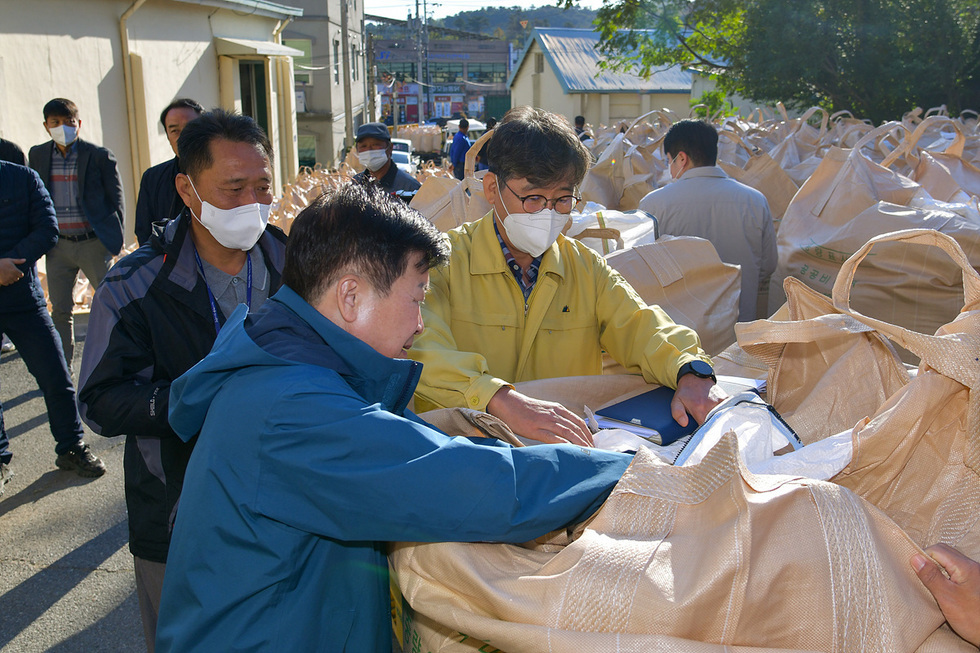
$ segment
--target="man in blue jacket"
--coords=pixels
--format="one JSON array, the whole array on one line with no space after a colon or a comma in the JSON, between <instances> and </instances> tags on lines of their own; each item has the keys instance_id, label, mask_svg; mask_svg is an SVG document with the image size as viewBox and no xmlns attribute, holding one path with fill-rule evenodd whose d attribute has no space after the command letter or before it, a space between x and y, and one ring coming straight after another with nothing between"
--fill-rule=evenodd
<instances>
[{"instance_id":1,"label":"man in blue jacket","mask_svg":"<svg viewBox=\"0 0 980 653\"><path fill-rule=\"evenodd\" d=\"M240 308L220 333L211 354L171 385L170 423L180 438L198 440L186 473L168 559L157 634L157 651L207 651L220 650L389 652L392 648L386 547L388 541L524 541L589 516L597 509L632 460L630 456L564 444L517 448L494 441L447 437L406 410L422 366L403 357L423 327L420 310L428 284L428 270L447 261L448 248L435 228L411 208L377 191L349 183L305 209L292 225L283 272L284 287L247 321Z\"/></svg>"},{"instance_id":2,"label":"man in blue jacket","mask_svg":"<svg viewBox=\"0 0 980 653\"><path fill-rule=\"evenodd\" d=\"M454 136L450 147L449 154L450 161L453 167L453 172L455 177L460 180L464 179L465 169L465 158L471 144L467 136L468 133L469 123L466 118L460 118L458 125L458 131Z\"/></svg>"},{"instance_id":3,"label":"man in blue jacket","mask_svg":"<svg viewBox=\"0 0 980 653\"><path fill-rule=\"evenodd\" d=\"M0 332L5 333L16 346L28 369L35 378L44 397L51 431L56 441L57 467L76 471L80 476L97 477L105 473L105 466L82 440L83 428L76 405L75 391L57 333L48 313L44 294L38 279L36 263L57 241L58 232L54 206L38 174L28 167L0 161ZM12 458L0 408L0 495L11 476L9 465Z\"/></svg>"}]
</instances>

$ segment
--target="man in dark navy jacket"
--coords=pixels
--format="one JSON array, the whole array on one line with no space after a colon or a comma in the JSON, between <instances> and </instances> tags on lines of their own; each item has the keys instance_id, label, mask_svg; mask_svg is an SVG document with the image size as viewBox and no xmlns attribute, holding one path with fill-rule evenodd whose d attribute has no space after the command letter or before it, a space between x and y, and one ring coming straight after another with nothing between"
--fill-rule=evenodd
<instances>
[{"instance_id":1,"label":"man in dark navy jacket","mask_svg":"<svg viewBox=\"0 0 980 653\"><path fill-rule=\"evenodd\" d=\"M179 98L169 104L162 112L160 118L175 157L165 162L149 168L143 174L140 184L135 216L135 236L140 247L150 239L152 223L167 220L177 216L184 208L184 204L176 191L175 180L179 171L177 140L185 125L204 113L204 109L195 99Z\"/></svg>"},{"instance_id":2,"label":"man in dark navy jacket","mask_svg":"<svg viewBox=\"0 0 980 653\"><path fill-rule=\"evenodd\" d=\"M81 476L97 477L105 473L105 465L92 454L82 440L83 431L75 399L75 392L58 336L47 310L44 293L38 281L36 261L56 243L58 235L55 211L48 193L36 172L24 166L0 161L0 332L5 333L16 346L27 367L37 381L45 400L51 431L56 439L57 467L74 470ZM11 459L0 406L0 495L10 477L9 463Z\"/></svg>"},{"instance_id":3,"label":"man in dark navy jacket","mask_svg":"<svg viewBox=\"0 0 980 653\"><path fill-rule=\"evenodd\" d=\"M63 350L70 369L74 350L72 312L74 305L72 292L78 272L82 271L94 288L100 284L111 264L112 258L121 251L123 241L124 199L115 157L110 150L82 140L78 136L82 125L77 106L68 99L55 98L43 107L44 125L53 140L30 148L29 155L30 167L37 171L50 195L56 211L59 240L46 256L47 288L52 307L52 319L61 338Z\"/></svg>"}]
</instances>

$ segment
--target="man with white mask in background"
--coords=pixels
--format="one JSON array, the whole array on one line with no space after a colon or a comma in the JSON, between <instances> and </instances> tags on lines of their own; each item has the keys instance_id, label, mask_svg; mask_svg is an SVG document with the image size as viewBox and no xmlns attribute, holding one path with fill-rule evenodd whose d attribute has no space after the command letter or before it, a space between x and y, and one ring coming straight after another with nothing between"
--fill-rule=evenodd
<instances>
[{"instance_id":1,"label":"man with white mask in background","mask_svg":"<svg viewBox=\"0 0 980 653\"><path fill-rule=\"evenodd\" d=\"M642 374L647 381L676 389L670 411L681 425L688 424L687 412L699 422L726 394L715 385L710 361L693 330L673 323L660 307L646 305L626 281L593 250L561 234L577 201L576 191L591 163L591 155L564 118L527 106L510 109L496 128L489 142L490 169L483 179L485 195L493 208L484 218L447 232L451 248L450 265L430 271L430 290L421 309L426 327L408 355L424 364L415 395L416 412L443 407L464 407L488 412L503 420L519 435L544 442L569 442L588 446L593 441L584 421L559 404L533 399L516 391L512 383L552 377L601 374L603 349L632 373Z\"/></svg>"},{"instance_id":2,"label":"man with white mask in background","mask_svg":"<svg viewBox=\"0 0 980 653\"><path fill-rule=\"evenodd\" d=\"M45 266L48 297L52 306L52 320L59 334L68 367L72 370L74 347L73 324L73 289L80 269L95 289L99 285L110 267L112 258L120 252L123 242L124 205L123 192L115 157L111 151L78 138L82 125L77 106L70 100L56 97L43 106L44 126L52 140L30 148L29 165L39 174L53 201L57 216L59 233L58 242L46 253Z\"/></svg>"},{"instance_id":3,"label":"man with white mask in background","mask_svg":"<svg viewBox=\"0 0 980 653\"><path fill-rule=\"evenodd\" d=\"M355 175L354 179L360 182L375 181L386 191L395 195L413 194L422 186L413 176L402 170L392 160L393 145L386 125L378 122L364 124L358 128L355 139L358 162L365 166L365 170Z\"/></svg>"},{"instance_id":4,"label":"man with white mask in background","mask_svg":"<svg viewBox=\"0 0 980 653\"><path fill-rule=\"evenodd\" d=\"M120 261L111 270L94 298L80 376L79 402L83 420L103 436L127 435L124 466L130 537L142 618L148 650L152 651L171 526L193 442L185 443L176 436L167 420L170 383L206 356L224 322L241 303L253 313L279 288L286 238L280 229L267 225L272 198L272 147L265 133L251 118L218 110L203 115L185 126L177 142L181 170L174 183L186 208L171 221L155 224L148 244Z\"/></svg>"}]
</instances>

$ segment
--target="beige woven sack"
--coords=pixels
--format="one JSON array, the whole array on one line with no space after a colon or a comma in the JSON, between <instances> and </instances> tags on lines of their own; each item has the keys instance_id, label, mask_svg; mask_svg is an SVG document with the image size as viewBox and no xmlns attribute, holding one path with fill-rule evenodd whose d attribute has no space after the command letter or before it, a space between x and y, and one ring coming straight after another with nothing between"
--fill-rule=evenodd
<instances>
[{"instance_id":1,"label":"beige woven sack","mask_svg":"<svg viewBox=\"0 0 980 653\"><path fill-rule=\"evenodd\" d=\"M705 653L783 651L913 651L944 621L938 608L907 562L918 549L887 517L853 493L834 484L779 476L753 476L739 462L735 437L730 433L695 467L671 467L642 450L611 495L577 539L562 547L557 541L527 549L516 545L451 543L398 545L391 554L396 584L413 609L406 650L452 653L499 650L514 653L546 653L591 651Z\"/></svg>"},{"instance_id":2,"label":"beige woven sack","mask_svg":"<svg viewBox=\"0 0 980 653\"><path fill-rule=\"evenodd\" d=\"M647 140L642 134L644 130L642 122L644 118L653 114L661 115L660 111L652 111L635 118L624 133L617 133L604 148L595 163L588 171L581 185L580 193L585 200L595 202L609 209L620 209L626 182L626 171L623 164L626 155L636 144L645 145ZM643 169L655 167L652 162L644 162ZM634 184L641 180L633 179L632 169L630 182ZM637 140L631 142L630 137ZM641 163L637 161L637 168Z\"/></svg>"},{"instance_id":3,"label":"beige woven sack","mask_svg":"<svg viewBox=\"0 0 980 653\"><path fill-rule=\"evenodd\" d=\"M777 237L778 261L770 286L769 309L770 314L785 301L781 288L783 279L794 276L828 295L843 261L872 237L890 231L925 226L922 216L891 209L879 210L876 206L906 207L921 188L917 183L872 161L862 150L863 146L873 142L884 133L890 132L899 123L889 123L868 133L851 150L831 149L813 174L795 195L784 215ZM885 267L893 270L890 275L892 283L905 282L920 285L916 278L921 268L904 266L900 257L909 249L899 246L900 254L895 258L890 258ZM880 305L886 310L898 304L900 312L910 310L913 303L929 304L920 297L908 300L901 294L897 303L888 295L879 291ZM889 318L857 302L858 309ZM935 228L949 232L949 228L936 224Z\"/></svg>"},{"instance_id":4,"label":"beige woven sack","mask_svg":"<svg viewBox=\"0 0 980 653\"><path fill-rule=\"evenodd\" d=\"M854 453L851 463L832 480L860 494L888 514L918 544L925 546L938 542L949 544L975 559L980 559L980 374L980 278L953 239L931 231L907 231L900 237L940 247L956 261L963 273L966 305L954 321L940 329L935 336L920 334L848 310L845 290L853 283L854 269L877 243L877 239L855 254L833 290L836 307L879 330L922 358L919 374L880 408L872 418L859 425L853 434ZM943 626L920 649L920 653L978 650Z\"/></svg>"},{"instance_id":5,"label":"beige woven sack","mask_svg":"<svg viewBox=\"0 0 980 653\"><path fill-rule=\"evenodd\" d=\"M768 364L767 400L795 430L805 445L850 429L861 420L872 414L891 396L909 381L909 376L896 351L887 340L872 328L835 309L831 301L792 277L784 281L787 303L786 319L771 319L737 324L736 331L742 351Z\"/></svg>"},{"instance_id":6,"label":"beige woven sack","mask_svg":"<svg viewBox=\"0 0 980 653\"><path fill-rule=\"evenodd\" d=\"M451 178L431 176L424 181L422 186L410 202L410 206L418 211L432 222L440 231L445 232L467 222L471 222L480 218L490 211L491 207L484 194L482 180L472 176L465 177L462 181Z\"/></svg>"},{"instance_id":7,"label":"beige woven sack","mask_svg":"<svg viewBox=\"0 0 980 653\"><path fill-rule=\"evenodd\" d=\"M910 230L873 239L850 259L833 290L835 307L884 334L923 358L919 373L912 382L889 399L871 419L854 431L855 454L851 463L835 480L861 494L884 510L921 545L942 541L980 559L980 380L980 279L954 239L928 230ZM963 273L965 306L957 318L933 335L921 334L862 315L848 307L847 290L853 281L856 268L876 244L898 238L942 248L957 264Z\"/></svg>"},{"instance_id":8,"label":"beige woven sack","mask_svg":"<svg viewBox=\"0 0 980 653\"><path fill-rule=\"evenodd\" d=\"M934 199L947 202L963 202L980 195L980 170L964 158L966 139L959 122L943 116L932 116L922 121L900 146L882 161L882 165L898 170L923 186ZM953 139L944 138L939 130L945 128L952 131Z\"/></svg>"},{"instance_id":9,"label":"beige woven sack","mask_svg":"<svg viewBox=\"0 0 980 653\"><path fill-rule=\"evenodd\" d=\"M737 319L740 288L740 271L738 266L723 263L711 243L703 238L663 236L654 242L610 253L606 257L607 263L625 278L647 304L660 306L676 323L693 328L700 337L703 349L710 355L719 353L735 340L734 326Z\"/></svg>"}]
</instances>

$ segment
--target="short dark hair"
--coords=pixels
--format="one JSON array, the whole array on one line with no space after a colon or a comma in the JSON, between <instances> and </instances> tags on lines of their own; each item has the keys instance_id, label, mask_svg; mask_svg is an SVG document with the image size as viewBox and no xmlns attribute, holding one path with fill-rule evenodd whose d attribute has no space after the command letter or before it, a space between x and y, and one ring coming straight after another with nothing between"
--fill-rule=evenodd
<instances>
[{"instance_id":1,"label":"short dark hair","mask_svg":"<svg viewBox=\"0 0 980 653\"><path fill-rule=\"evenodd\" d=\"M461 132L467 132L469 128L469 121L465 118L460 118L458 125L458 130Z\"/></svg>"},{"instance_id":2,"label":"short dark hair","mask_svg":"<svg viewBox=\"0 0 980 653\"><path fill-rule=\"evenodd\" d=\"M184 127L177 141L180 169L182 173L193 176L209 168L213 163L210 147L212 141L219 139L250 144L262 149L271 163L274 156L272 146L264 130L250 117L219 109L204 113Z\"/></svg>"},{"instance_id":3,"label":"short dark hair","mask_svg":"<svg viewBox=\"0 0 980 653\"><path fill-rule=\"evenodd\" d=\"M45 121L51 116L62 117L69 117L75 119L78 117L78 107L70 100L63 98L55 98L46 103L43 108L43 114Z\"/></svg>"},{"instance_id":4,"label":"short dark hair","mask_svg":"<svg viewBox=\"0 0 980 653\"><path fill-rule=\"evenodd\" d=\"M695 167L710 166L716 165L718 148L718 133L712 125L702 120L684 119L671 126L664 138L663 145L663 151L671 157L675 157L681 151L686 153Z\"/></svg>"},{"instance_id":5,"label":"short dark hair","mask_svg":"<svg viewBox=\"0 0 980 653\"><path fill-rule=\"evenodd\" d=\"M580 128L584 127L585 123L585 117L580 115L577 115L574 120L575 126Z\"/></svg>"},{"instance_id":6,"label":"short dark hair","mask_svg":"<svg viewBox=\"0 0 980 653\"><path fill-rule=\"evenodd\" d=\"M387 295L392 285L405 271L411 253L421 253L420 271L443 265L448 261L449 247L441 233L422 215L376 185L350 182L333 191L320 195L292 222L281 280L309 303L315 305L326 290L344 274L356 273L364 276L381 295Z\"/></svg>"},{"instance_id":7,"label":"short dark hair","mask_svg":"<svg viewBox=\"0 0 980 653\"><path fill-rule=\"evenodd\" d=\"M194 100L189 98L177 98L170 103L160 114L160 122L166 131L166 116L171 110L179 108L188 108L196 112L199 116L205 112L204 108L201 104Z\"/></svg>"},{"instance_id":8,"label":"short dark hair","mask_svg":"<svg viewBox=\"0 0 980 653\"><path fill-rule=\"evenodd\" d=\"M519 106L508 111L494 130L494 135L489 139L488 157L492 164L490 170L504 181L511 179L525 178L534 186L547 186L558 182L567 181L576 186L581 183L592 160L591 154L578 138L565 118L538 108Z\"/></svg>"}]
</instances>

